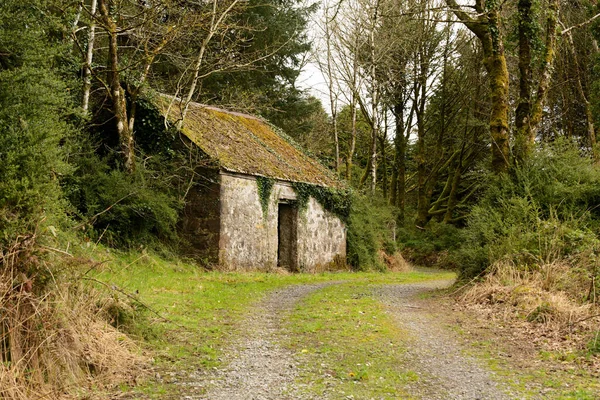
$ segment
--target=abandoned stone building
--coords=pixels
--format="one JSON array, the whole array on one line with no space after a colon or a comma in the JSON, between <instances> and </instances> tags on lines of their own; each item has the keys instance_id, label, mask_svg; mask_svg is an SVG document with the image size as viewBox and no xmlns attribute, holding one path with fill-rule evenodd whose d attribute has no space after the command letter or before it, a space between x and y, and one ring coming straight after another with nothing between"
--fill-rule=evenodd
<instances>
[{"instance_id":1,"label":"abandoned stone building","mask_svg":"<svg viewBox=\"0 0 600 400\"><path fill-rule=\"evenodd\" d=\"M342 184L321 164L304 153L290 140L286 139L265 122L255 117L192 103L179 133L209 161L196 166L202 179L189 192L182 222L182 231L190 245L190 255L206 264L218 264L229 269L247 269L270 270L277 266L294 271L309 271L322 268L331 263L345 262L346 253L346 227L340 218L327 210L312 196L299 196L297 188L301 184L324 188L343 189ZM174 121L182 114L178 105L170 101L159 107L164 116L169 112L169 119Z\"/></svg>"}]
</instances>

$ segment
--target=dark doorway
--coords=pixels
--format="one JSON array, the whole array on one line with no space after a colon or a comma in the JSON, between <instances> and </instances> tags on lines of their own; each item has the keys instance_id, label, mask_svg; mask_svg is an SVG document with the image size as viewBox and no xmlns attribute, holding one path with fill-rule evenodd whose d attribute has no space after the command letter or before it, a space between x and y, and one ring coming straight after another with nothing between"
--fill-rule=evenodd
<instances>
[{"instance_id":1,"label":"dark doorway","mask_svg":"<svg viewBox=\"0 0 600 400\"><path fill-rule=\"evenodd\" d=\"M278 209L278 266L285 268L291 271L297 271L297 208L294 204L280 203Z\"/></svg>"}]
</instances>

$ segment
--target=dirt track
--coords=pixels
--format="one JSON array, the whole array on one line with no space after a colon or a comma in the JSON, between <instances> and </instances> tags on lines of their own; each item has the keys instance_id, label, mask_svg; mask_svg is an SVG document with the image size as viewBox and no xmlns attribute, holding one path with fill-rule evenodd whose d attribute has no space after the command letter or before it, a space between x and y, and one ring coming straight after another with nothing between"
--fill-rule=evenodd
<instances>
[{"instance_id":1,"label":"dirt track","mask_svg":"<svg viewBox=\"0 0 600 400\"><path fill-rule=\"evenodd\" d=\"M519 398L506 393L506 388L500 388L493 375L481 362L464 354L463 348L451 331L441 325L415 297L420 293L449 285L450 282L437 281L419 284L403 285L393 285L380 287L377 292L396 322L409 332L407 357L413 369L419 374L419 380L408 390L417 397L430 400L461 399L477 399L494 400Z\"/></svg>"},{"instance_id":2,"label":"dirt track","mask_svg":"<svg viewBox=\"0 0 600 400\"><path fill-rule=\"evenodd\" d=\"M242 334L225 353L224 367L199 377L193 385L207 388L206 394L199 396L184 396L183 399L235 400L275 400L312 398L299 394L302 388L297 387L298 366L291 352L280 345L285 334L281 328L281 322L299 300L313 292L334 283L291 286L276 291L256 306L242 325ZM373 293L386 307L392 317L409 335L407 343L409 349L403 362L410 362L409 368L419 374L419 380L406 389L413 397L425 399L489 399L494 400L519 398L507 393L505 388L500 388L493 376L480 362L464 354L462 347L452 333L428 313L416 296L422 293L450 283L438 281L416 284L377 286Z\"/></svg>"}]
</instances>

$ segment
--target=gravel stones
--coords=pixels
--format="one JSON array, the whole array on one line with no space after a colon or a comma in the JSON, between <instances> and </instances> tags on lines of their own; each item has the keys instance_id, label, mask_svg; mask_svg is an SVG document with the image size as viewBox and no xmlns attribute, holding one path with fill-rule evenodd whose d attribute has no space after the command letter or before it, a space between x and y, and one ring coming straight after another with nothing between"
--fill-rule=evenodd
<instances>
[{"instance_id":1,"label":"gravel stones","mask_svg":"<svg viewBox=\"0 0 600 400\"><path fill-rule=\"evenodd\" d=\"M245 336L239 339L225 355L231 362L222 370L217 370L206 395L199 398L214 400L272 400L297 399L302 398L294 394L294 386L297 373L297 365L291 352L280 345L282 333L280 329L280 323L285 313L290 311L299 300L312 292L334 283L330 282L321 284L289 286L274 292L268 298L257 305L251 314L241 326Z\"/></svg>"},{"instance_id":2,"label":"gravel stones","mask_svg":"<svg viewBox=\"0 0 600 400\"><path fill-rule=\"evenodd\" d=\"M500 400L517 398L498 383L493 374L478 360L465 354L464 347L452 331L443 326L417 297L422 293L441 287L449 285L450 281L436 281L414 284L374 286L374 295L383 303L394 320L408 335L406 343L408 349L406 355L397 361L408 363L407 368L416 372L419 377L417 381L409 384L408 390L413 398L432 400L452 399L463 400ZM224 354L226 366L209 372L201 372L187 385L208 388L204 395L188 395L181 398L188 400L202 399L223 400L307 400L312 398L300 392L306 391L296 383L298 363L291 352L280 345L285 339L285 332L281 328L281 322L302 298L319 289L337 282L319 284L290 286L277 290L264 300L258 303L241 325L240 336ZM330 394L330 398L353 398L340 397Z\"/></svg>"},{"instance_id":3,"label":"gravel stones","mask_svg":"<svg viewBox=\"0 0 600 400\"><path fill-rule=\"evenodd\" d=\"M494 374L485 367L479 360L464 354L463 347L453 333L443 326L419 302L417 295L431 290L447 286L452 283L444 280L417 284L380 286L375 291L397 323L408 333L406 361L419 376L419 381L410 384L410 390L415 397L431 400L445 400L449 399L466 400L501 400L519 398L508 394L494 378Z\"/></svg>"}]
</instances>

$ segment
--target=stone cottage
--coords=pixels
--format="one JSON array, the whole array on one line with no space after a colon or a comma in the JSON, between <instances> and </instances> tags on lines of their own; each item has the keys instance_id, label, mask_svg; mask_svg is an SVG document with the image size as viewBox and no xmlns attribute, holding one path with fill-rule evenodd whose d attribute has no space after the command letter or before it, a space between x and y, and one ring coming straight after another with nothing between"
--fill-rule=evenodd
<instances>
[{"instance_id":1,"label":"stone cottage","mask_svg":"<svg viewBox=\"0 0 600 400\"><path fill-rule=\"evenodd\" d=\"M218 264L229 269L250 269L269 270L278 266L293 271L312 271L334 263L346 262L346 227L340 218L327 210L313 196L299 195L298 186L338 189L343 189L342 184L321 164L304 153L290 140L277 133L270 125L256 117L227 111L195 103L191 103L180 133L189 146L194 146L210 161L198 166L198 174L204 178L189 191L181 228L190 245L190 255L206 264ZM169 120L174 122L180 118L179 100L163 99L159 107L164 115L169 114Z\"/></svg>"}]
</instances>

